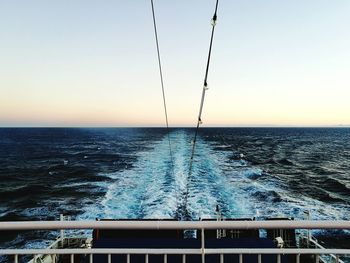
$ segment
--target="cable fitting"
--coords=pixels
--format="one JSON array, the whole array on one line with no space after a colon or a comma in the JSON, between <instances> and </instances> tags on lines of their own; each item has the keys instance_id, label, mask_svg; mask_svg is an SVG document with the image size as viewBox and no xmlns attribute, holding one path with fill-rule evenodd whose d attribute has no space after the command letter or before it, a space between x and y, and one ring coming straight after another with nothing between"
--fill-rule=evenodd
<instances>
[{"instance_id":1,"label":"cable fitting","mask_svg":"<svg viewBox=\"0 0 350 263\"><path fill-rule=\"evenodd\" d=\"M211 25L213 26L216 26L217 16L215 13L211 21Z\"/></svg>"}]
</instances>

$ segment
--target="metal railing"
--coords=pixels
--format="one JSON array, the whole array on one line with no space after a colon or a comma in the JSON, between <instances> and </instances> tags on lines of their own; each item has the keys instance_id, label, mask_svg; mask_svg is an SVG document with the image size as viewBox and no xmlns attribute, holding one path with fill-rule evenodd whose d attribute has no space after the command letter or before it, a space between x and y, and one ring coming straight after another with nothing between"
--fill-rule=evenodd
<instances>
[{"instance_id":1,"label":"metal railing","mask_svg":"<svg viewBox=\"0 0 350 263\"><path fill-rule=\"evenodd\" d=\"M282 255L295 255L296 257L295 262L300 263L300 255L313 255L316 263L320 263L320 255L335 255L335 258L329 262L342 262L339 258L342 255L350 255L350 250L338 249L261 249L257 248L249 249L242 248L222 249L205 249L204 251L201 249L123 249L110 248L106 249L98 248L100 249L23 249L8 249L0 250L0 255L9 255L13 256L13 262L18 263L18 259L19 255L34 255L34 263L38 262L39 255L48 255L54 257L58 255L70 255L70 262L74 263L74 255L89 255L89 263L93 263L93 255L107 255L108 260L113 255L127 255L127 262L130 262L130 255L145 255L145 263L150 255L164 255L164 262L167 262L168 255L182 255L182 262L185 263L187 255L209 255L220 255L220 263L224 263L224 255L238 255L240 263L244 263L243 256L246 255L257 255L257 261L261 263L262 261L262 255L277 255L277 262L281 262ZM205 262L205 257L201 259ZM56 261L53 258L52 263Z\"/></svg>"},{"instance_id":2,"label":"metal railing","mask_svg":"<svg viewBox=\"0 0 350 263\"><path fill-rule=\"evenodd\" d=\"M299 221L289 220L245 221L173 221L151 220L142 221L134 220L129 221L22 221L0 222L0 230L50 230L73 229L152 229L156 230L165 229L350 229L350 221L340 220L336 221L326 220L321 220L317 221L313 220L305 220Z\"/></svg>"},{"instance_id":3,"label":"metal railing","mask_svg":"<svg viewBox=\"0 0 350 263\"><path fill-rule=\"evenodd\" d=\"M145 262L149 263L149 255L164 255L164 262L167 262L168 255L182 255L182 262L186 262L187 255L201 255L202 262L205 262L206 255L219 255L218 263L225 263L225 255L238 255L240 263L244 263L244 255L257 255L257 263L261 263L263 255L276 255L277 263L280 263L283 255L295 255L295 262L299 263L302 255L313 255L314 262L319 263L321 255L331 255L331 262L341 262L339 256L350 255L350 249L332 249L318 248L314 249L306 248L221 248L205 248L205 230L214 229L239 229L243 230L252 229L350 229L350 221L295 221L275 220L273 221L37 221L15 222L0 222L0 231L5 230L52 230L75 229L152 229L156 230L167 229L196 229L201 231L201 247L192 249L179 248L175 249L162 248L150 249L120 248L83 248L71 249L67 248L61 249L0 249L0 255L5 255L13 257L13 262L17 263L20 255L33 255L35 263L39 262L38 259L39 255L48 255L53 259L48 262L55 262L57 255L70 255L70 262L74 263L74 255L87 255L91 263L93 262L93 255L107 255L107 262L112 262L112 255L126 255L126 262L130 263L131 255L145 255Z\"/></svg>"}]
</instances>

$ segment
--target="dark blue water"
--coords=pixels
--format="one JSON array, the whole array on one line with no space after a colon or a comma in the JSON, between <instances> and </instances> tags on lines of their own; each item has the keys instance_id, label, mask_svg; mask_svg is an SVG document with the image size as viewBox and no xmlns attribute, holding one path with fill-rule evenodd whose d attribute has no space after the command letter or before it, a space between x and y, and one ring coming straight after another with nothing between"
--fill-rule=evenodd
<instances>
[{"instance_id":1,"label":"dark blue water","mask_svg":"<svg viewBox=\"0 0 350 263\"><path fill-rule=\"evenodd\" d=\"M350 219L350 128L204 128L200 130L191 176L187 177L194 129L171 129L171 136L174 164L174 174L171 168L166 130L154 128L112 129L34 128L2 128L0 134L0 220L49 220L58 219L60 212L77 219L114 218L174 218L183 202L188 188L187 211L192 219L215 216L215 207L219 204L225 217L247 217L284 216L303 218L305 210L310 210L313 219ZM42 246L43 232L29 233L10 233L0 237L2 246L24 246L24 239L31 239L30 246ZM339 233L341 240L337 239L333 232L318 232L319 237L329 244L339 244L349 247L350 242L346 232ZM48 233L46 238L53 238L54 233Z\"/></svg>"}]
</instances>

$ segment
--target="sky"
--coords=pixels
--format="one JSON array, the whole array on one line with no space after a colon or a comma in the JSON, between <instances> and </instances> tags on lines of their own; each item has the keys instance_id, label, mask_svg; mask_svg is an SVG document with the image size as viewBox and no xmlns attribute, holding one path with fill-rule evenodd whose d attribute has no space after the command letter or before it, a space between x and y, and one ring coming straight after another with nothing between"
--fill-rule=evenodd
<instances>
[{"instance_id":1,"label":"sky","mask_svg":"<svg viewBox=\"0 0 350 263\"><path fill-rule=\"evenodd\" d=\"M165 121L157 60L150 1L146 0L123 1L113 0L93 1L89 0L59 1L35 0L0 0L0 126L165 126ZM206 95L202 119L205 126L333 126L350 124L350 0L220 0L208 80L209 89ZM195 126L197 118L208 50L211 27L210 23L216 0L154 0L157 22L169 119L170 126Z\"/></svg>"}]
</instances>

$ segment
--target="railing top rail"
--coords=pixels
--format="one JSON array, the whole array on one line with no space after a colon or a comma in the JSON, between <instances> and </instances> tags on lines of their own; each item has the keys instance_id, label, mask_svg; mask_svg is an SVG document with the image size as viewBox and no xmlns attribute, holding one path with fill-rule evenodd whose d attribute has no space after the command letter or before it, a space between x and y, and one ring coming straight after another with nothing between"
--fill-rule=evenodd
<instances>
[{"instance_id":1,"label":"railing top rail","mask_svg":"<svg viewBox=\"0 0 350 263\"><path fill-rule=\"evenodd\" d=\"M92 248L93 249L6 249L0 250L0 255L19 255L62 254L199 254L203 253L202 249L152 249L146 248L148 249L110 248L100 248L96 249ZM350 249L290 249L268 248L227 248L223 249L219 248L214 249L204 249L204 254L318 254L320 255L325 254L346 255L350 255Z\"/></svg>"},{"instance_id":2,"label":"railing top rail","mask_svg":"<svg viewBox=\"0 0 350 263\"><path fill-rule=\"evenodd\" d=\"M299 221L295 220L291 221L285 220L247 221L155 221L140 221L133 220L129 221L22 221L0 222L0 230L47 230L70 229L152 229L156 230L165 229L350 229L350 221L339 220L337 221L317 221L307 220Z\"/></svg>"}]
</instances>

